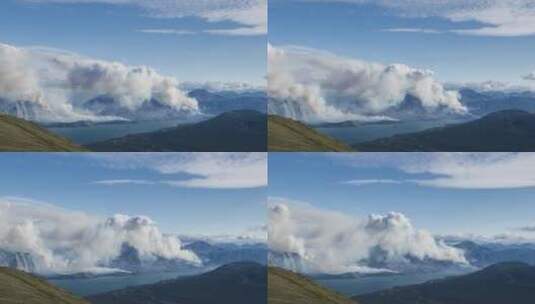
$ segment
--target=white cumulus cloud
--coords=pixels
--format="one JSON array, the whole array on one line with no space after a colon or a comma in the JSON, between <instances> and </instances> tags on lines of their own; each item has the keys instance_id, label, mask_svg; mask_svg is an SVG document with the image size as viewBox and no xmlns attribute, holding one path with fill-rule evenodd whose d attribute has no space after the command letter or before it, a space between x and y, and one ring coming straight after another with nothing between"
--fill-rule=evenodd
<instances>
[{"instance_id":1,"label":"white cumulus cloud","mask_svg":"<svg viewBox=\"0 0 535 304\"><path fill-rule=\"evenodd\" d=\"M108 263L119 256L124 243L136 248L142 260L153 260L159 257L182 260L186 263L199 264L199 259L193 252L182 249L180 240L176 237L162 233L150 218L143 216L137 216L115 215L108 218L103 218L80 212L66 210L49 205L32 201L13 198L0 198L0 249L30 254L36 264L36 272L44 274L85 272L105 268Z\"/></svg>"},{"instance_id":2,"label":"white cumulus cloud","mask_svg":"<svg viewBox=\"0 0 535 304\"><path fill-rule=\"evenodd\" d=\"M467 109L460 103L458 92L445 90L443 85L435 79L431 71L412 68L402 64L386 65L341 57L320 51L296 47L276 47L269 45L268 50L268 92L270 97L269 110L273 113L308 122L355 120L380 120L387 119L383 113L400 105L408 95L415 97L423 108L430 112L437 111L449 111L463 114Z\"/></svg>"},{"instance_id":3,"label":"white cumulus cloud","mask_svg":"<svg viewBox=\"0 0 535 304\"><path fill-rule=\"evenodd\" d=\"M422 260L429 259L462 264L466 264L463 252L438 240L428 231L414 228L409 219L401 213L392 212L386 215L370 215L366 217L354 217L343 213L316 208L306 204L293 202L285 199L271 198L269 210L268 238L270 249L277 252L296 253L304 259L310 272L340 273L367 269L367 261L377 259L378 252L384 255L385 262L402 262L408 257Z\"/></svg>"},{"instance_id":4,"label":"white cumulus cloud","mask_svg":"<svg viewBox=\"0 0 535 304\"><path fill-rule=\"evenodd\" d=\"M139 109L146 101L154 98L178 111L182 111L190 113L198 110L197 100L188 97L185 93L178 88L179 82L174 78L161 75L157 71L145 66L130 66L117 62L112 62L88 58L75 54L57 50L38 48L22 48L4 44L0 44L0 90L0 98L8 102L16 103L21 101L34 103L36 108L43 109L39 115L30 118L43 121L62 121L115 119L119 117L98 117L80 105L91 99L101 96L107 96L112 97L117 106L132 110Z\"/></svg>"}]
</instances>

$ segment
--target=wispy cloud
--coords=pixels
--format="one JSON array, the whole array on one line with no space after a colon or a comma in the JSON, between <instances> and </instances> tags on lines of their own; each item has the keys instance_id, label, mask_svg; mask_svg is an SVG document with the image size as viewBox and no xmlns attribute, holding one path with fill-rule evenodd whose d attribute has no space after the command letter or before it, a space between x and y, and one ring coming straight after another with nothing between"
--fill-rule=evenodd
<instances>
[{"instance_id":1,"label":"wispy cloud","mask_svg":"<svg viewBox=\"0 0 535 304\"><path fill-rule=\"evenodd\" d=\"M117 179L113 180L101 180L92 182L92 184L103 185L113 186L114 185L124 185L128 184L139 185L151 185L156 184L155 182L146 180L141 180L121 179Z\"/></svg>"},{"instance_id":2,"label":"wispy cloud","mask_svg":"<svg viewBox=\"0 0 535 304\"><path fill-rule=\"evenodd\" d=\"M101 184L112 185L133 183L156 184L163 184L178 187L195 188L228 189L259 188L267 186L267 153L167 153L163 154L155 153L128 153L114 154L100 153L89 156L105 165L117 169L132 169L145 168L159 173L163 176L156 180L121 180L101 181ZM179 175L175 179L172 175Z\"/></svg>"},{"instance_id":3,"label":"wispy cloud","mask_svg":"<svg viewBox=\"0 0 535 304\"><path fill-rule=\"evenodd\" d=\"M420 28L390 28L382 31L389 32L413 33L417 33L436 34L443 33L442 31L430 29Z\"/></svg>"},{"instance_id":4,"label":"wispy cloud","mask_svg":"<svg viewBox=\"0 0 535 304\"><path fill-rule=\"evenodd\" d=\"M171 29L143 29L138 31L140 32L150 34L156 34L179 35L188 35L205 34L214 35L237 36L256 36L265 34L265 29L260 27L239 27L241 28L221 29L217 29L194 31L189 30Z\"/></svg>"},{"instance_id":5,"label":"wispy cloud","mask_svg":"<svg viewBox=\"0 0 535 304\"><path fill-rule=\"evenodd\" d=\"M230 29L222 29L206 30L202 32L214 35L236 36L255 36L262 35L266 33L266 29L262 26L259 26L255 27L245 27Z\"/></svg>"},{"instance_id":6,"label":"wispy cloud","mask_svg":"<svg viewBox=\"0 0 535 304\"><path fill-rule=\"evenodd\" d=\"M357 186L361 186L377 184L400 184L404 183L404 181L388 179L354 179L356 180L352 180L341 182L344 184Z\"/></svg>"},{"instance_id":7,"label":"wispy cloud","mask_svg":"<svg viewBox=\"0 0 535 304\"><path fill-rule=\"evenodd\" d=\"M132 6L140 8L144 11L147 16L158 18L182 18L191 16L201 18L211 23L217 23L227 21L237 24L233 29L224 29L211 31L212 34L249 36L254 35L263 35L267 34L267 0L157 0L49 0L18 0L23 2L44 3L80 4L95 3L101 3L113 5ZM151 33L164 33L152 31Z\"/></svg>"},{"instance_id":8,"label":"wispy cloud","mask_svg":"<svg viewBox=\"0 0 535 304\"><path fill-rule=\"evenodd\" d=\"M142 29L137 31L140 32L150 34L158 34L177 35L193 35L197 33L198 32L188 30L168 29Z\"/></svg>"},{"instance_id":9,"label":"wispy cloud","mask_svg":"<svg viewBox=\"0 0 535 304\"><path fill-rule=\"evenodd\" d=\"M403 172L407 176L401 181L428 187L465 189L504 189L527 188L535 187L535 173L532 169L535 165L535 153L407 153L403 154L397 153L379 153L372 155L347 155L340 157L353 166L372 166L395 168Z\"/></svg>"},{"instance_id":10,"label":"wispy cloud","mask_svg":"<svg viewBox=\"0 0 535 304\"><path fill-rule=\"evenodd\" d=\"M531 81L535 81L535 71L533 72L532 72L528 74L523 76L523 79L526 80Z\"/></svg>"},{"instance_id":11,"label":"wispy cloud","mask_svg":"<svg viewBox=\"0 0 535 304\"><path fill-rule=\"evenodd\" d=\"M517 228L517 230L524 232L535 233L535 224L531 225L529 225Z\"/></svg>"},{"instance_id":12,"label":"wispy cloud","mask_svg":"<svg viewBox=\"0 0 535 304\"><path fill-rule=\"evenodd\" d=\"M461 35L487 36L504 37L511 37L535 35L535 1L531 0L443 0L439 1L435 0L399 0L395 1L387 0L302 0L300 1L323 2L339 2L361 4L369 4L378 5L386 8L390 13L405 17L438 17L446 19L459 24L469 21L478 23L475 27L458 29L449 31ZM432 31L436 29L429 29Z\"/></svg>"}]
</instances>

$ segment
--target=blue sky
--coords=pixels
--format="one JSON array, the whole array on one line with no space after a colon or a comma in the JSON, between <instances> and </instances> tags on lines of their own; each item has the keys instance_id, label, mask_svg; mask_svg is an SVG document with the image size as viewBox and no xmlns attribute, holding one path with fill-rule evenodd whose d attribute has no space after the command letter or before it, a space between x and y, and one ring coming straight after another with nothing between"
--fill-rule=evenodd
<instances>
[{"instance_id":1,"label":"blue sky","mask_svg":"<svg viewBox=\"0 0 535 304\"><path fill-rule=\"evenodd\" d=\"M535 206L532 201L535 194L535 176L531 169L535 163L535 154L419 154L385 153L329 154L271 153L269 157L269 196L304 202L325 210L332 210L362 218L370 214L386 214L391 211L404 213L417 228L426 229L435 234L447 235L470 234L492 237L501 234L516 235L522 229L535 223Z\"/></svg>"},{"instance_id":2,"label":"blue sky","mask_svg":"<svg viewBox=\"0 0 535 304\"><path fill-rule=\"evenodd\" d=\"M42 0L6 0L0 2L0 19L2 23L0 30L0 42L20 47L39 46L64 50L97 59L121 62L130 65L144 65L154 68L162 74L175 77L182 81L203 82L207 81L244 82L259 85L265 85L266 55L265 21L260 9L266 2L262 0L253 0L241 1L231 0L219 1L224 9L208 1L201 4L189 1L127 1L105 0L86 1Z\"/></svg>"},{"instance_id":3,"label":"blue sky","mask_svg":"<svg viewBox=\"0 0 535 304\"><path fill-rule=\"evenodd\" d=\"M535 62L533 52L535 48L535 12L527 1L494 1L468 0L463 2L448 0L439 5L432 1L424 0L415 1L321 0L271 0L269 8L269 42L276 46L296 45L330 52L342 56L387 64L394 63L402 63L417 68L434 70L436 79L446 82L481 82L490 80L522 85L528 83L521 78L535 70Z\"/></svg>"},{"instance_id":4,"label":"blue sky","mask_svg":"<svg viewBox=\"0 0 535 304\"><path fill-rule=\"evenodd\" d=\"M5 154L0 157L1 174L0 197L17 197L46 203L73 211L82 211L88 214L106 217L118 214L148 216L155 221L163 232L190 235L237 235L261 233L255 229L264 224L266 211L265 167L266 163L264 154L195 154L182 153L137 155L124 153L118 154L14 154ZM223 183L217 183L221 179L227 180ZM196 182L188 183L196 178ZM245 177L248 181L242 182Z\"/></svg>"}]
</instances>

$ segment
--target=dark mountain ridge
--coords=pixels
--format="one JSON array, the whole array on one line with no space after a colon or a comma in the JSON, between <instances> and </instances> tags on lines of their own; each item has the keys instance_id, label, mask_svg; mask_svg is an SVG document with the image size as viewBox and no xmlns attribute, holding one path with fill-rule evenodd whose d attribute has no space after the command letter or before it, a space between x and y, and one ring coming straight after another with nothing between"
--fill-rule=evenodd
<instances>
[{"instance_id":1,"label":"dark mountain ridge","mask_svg":"<svg viewBox=\"0 0 535 304\"><path fill-rule=\"evenodd\" d=\"M480 151L499 152L503 151L512 152L535 151L535 114L517 110L505 110L490 114L470 122L446 126L415 133L398 135L391 137L353 145L353 147L360 151L378 152L385 151L396 151L403 152L420 151L431 152L435 151L448 152L476 152Z\"/></svg>"},{"instance_id":2,"label":"dark mountain ridge","mask_svg":"<svg viewBox=\"0 0 535 304\"><path fill-rule=\"evenodd\" d=\"M470 274L431 281L423 284L393 288L369 294L356 296L353 298L364 304L501 304L505 303L526 304L532 303L535 298L535 267L524 263L512 262L506 262L493 265L479 271Z\"/></svg>"},{"instance_id":3,"label":"dark mountain ridge","mask_svg":"<svg viewBox=\"0 0 535 304\"><path fill-rule=\"evenodd\" d=\"M241 262L226 265L204 274L179 278L174 280L168 280L156 284L133 287L88 297L91 302L95 304L165 304L172 303L205 304L225 303L240 304L267 304L267 267L256 263Z\"/></svg>"},{"instance_id":4,"label":"dark mountain ridge","mask_svg":"<svg viewBox=\"0 0 535 304\"><path fill-rule=\"evenodd\" d=\"M241 110L221 114L215 117L198 123L181 125L175 127L154 132L130 135L88 145L88 148L94 151L120 152L124 151L141 152L149 151L160 152L193 152L197 151L210 152L262 152L267 150L267 119L266 115L256 111L246 110Z\"/></svg>"}]
</instances>

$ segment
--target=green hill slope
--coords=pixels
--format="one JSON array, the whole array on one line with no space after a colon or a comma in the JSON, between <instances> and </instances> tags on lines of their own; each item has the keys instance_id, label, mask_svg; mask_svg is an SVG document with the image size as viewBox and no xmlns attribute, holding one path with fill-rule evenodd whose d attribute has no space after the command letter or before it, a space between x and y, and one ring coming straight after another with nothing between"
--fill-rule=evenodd
<instances>
[{"instance_id":1,"label":"green hill slope","mask_svg":"<svg viewBox=\"0 0 535 304\"><path fill-rule=\"evenodd\" d=\"M301 275L278 268L270 267L268 275L268 304L356 304L356 302L323 287L309 279Z\"/></svg>"},{"instance_id":2,"label":"green hill slope","mask_svg":"<svg viewBox=\"0 0 535 304\"><path fill-rule=\"evenodd\" d=\"M44 280L29 274L17 270L1 267L0 268L0 303L7 304L90 304L84 300L75 297L67 292L52 285Z\"/></svg>"},{"instance_id":3,"label":"green hill slope","mask_svg":"<svg viewBox=\"0 0 535 304\"><path fill-rule=\"evenodd\" d=\"M344 152L353 151L350 147L315 130L300 122L274 115L270 115L268 119L268 151L283 152L285 151L290 152L296 151L325 152L329 151L336 152Z\"/></svg>"},{"instance_id":4,"label":"green hill slope","mask_svg":"<svg viewBox=\"0 0 535 304\"><path fill-rule=\"evenodd\" d=\"M508 152L535 151L535 114L516 110L506 110L490 114L482 118L470 122L431 129L416 133L405 134L354 145L353 147L360 151L377 152L387 151L398 152L411 152L415 151L432 152L436 151L451 152L478 152L482 151L495 152Z\"/></svg>"},{"instance_id":5,"label":"green hill slope","mask_svg":"<svg viewBox=\"0 0 535 304\"><path fill-rule=\"evenodd\" d=\"M93 151L119 152L123 151L142 152L148 151L161 152L265 152L267 148L267 119L265 114L250 110L241 110L222 114L211 119L194 124L183 125L150 133L136 134L87 145Z\"/></svg>"},{"instance_id":6,"label":"green hill slope","mask_svg":"<svg viewBox=\"0 0 535 304\"><path fill-rule=\"evenodd\" d=\"M34 123L27 121L8 115L0 114L0 151L29 151L42 152L49 151L53 152L60 151L72 152L79 151L86 151L86 150L74 144L68 140L52 133Z\"/></svg>"},{"instance_id":7,"label":"green hill slope","mask_svg":"<svg viewBox=\"0 0 535 304\"><path fill-rule=\"evenodd\" d=\"M530 304L534 302L535 296L535 267L521 263L500 263L488 267L482 270L466 275L428 282L423 284L395 288L355 297L362 304L502 304L506 303L523 304Z\"/></svg>"},{"instance_id":8,"label":"green hill slope","mask_svg":"<svg viewBox=\"0 0 535 304\"><path fill-rule=\"evenodd\" d=\"M213 271L204 274L165 281L156 284L133 287L94 296L87 298L94 304L182 304L228 304L267 304L267 267L254 263L243 262L225 265Z\"/></svg>"}]
</instances>

